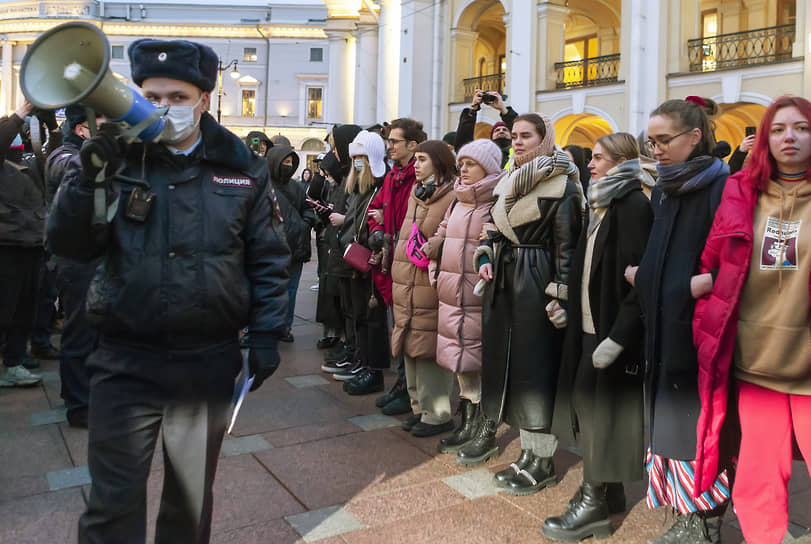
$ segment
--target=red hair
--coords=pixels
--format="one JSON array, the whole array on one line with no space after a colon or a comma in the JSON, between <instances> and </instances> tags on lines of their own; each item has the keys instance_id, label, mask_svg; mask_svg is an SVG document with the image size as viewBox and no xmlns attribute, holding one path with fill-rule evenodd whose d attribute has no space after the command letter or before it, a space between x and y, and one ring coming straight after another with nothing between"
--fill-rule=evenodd
<instances>
[{"instance_id":1,"label":"red hair","mask_svg":"<svg viewBox=\"0 0 811 544\"><path fill-rule=\"evenodd\" d=\"M777 111L787 107L796 107L811 125L811 102L804 98L792 96L782 96L774 101L766 110L756 134L755 142L751 153L749 165L746 169L750 182L761 191L765 191L769 180L777 177L778 171L776 162L770 151L769 144L769 132ZM811 179L811 163L806 175L807 179Z\"/></svg>"}]
</instances>

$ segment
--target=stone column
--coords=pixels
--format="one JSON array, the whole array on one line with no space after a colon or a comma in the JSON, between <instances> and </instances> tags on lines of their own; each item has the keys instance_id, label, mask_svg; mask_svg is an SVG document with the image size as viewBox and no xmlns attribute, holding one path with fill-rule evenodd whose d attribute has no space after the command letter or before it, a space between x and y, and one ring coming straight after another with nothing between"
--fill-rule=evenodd
<instances>
[{"instance_id":1,"label":"stone column","mask_svg":"<svg viewBox=\"0 0 811 544\"><path fill-rule=\"evenodd\" d=\"M378 44L377 97L377 122L390 121L398 117L400 52L400 34L402 13L401 0L380 0L380 19Z\"/></svg>"},{"instance_id":2,"label":"stone column","mask_svg":"<svg viewBox=\"0 0 811 544\"><path fill-rule=\"evenodd\" d=\"M378 25L360 25L355 34L357 38L357 63L355 79L355 93L354 114L355 122L363 127L376 124L378 80Z\"/></svg>"},{"instance_id":3,"label":"stone column","mask_svg":"<svg viewBox=\"0 0 811 544\"><path fill-rule=\"evenodd\" d=\"M801 96L807 97L811 95L811 37L808 36L811 34L811 6L806 2L798 2L796 6L796 36L793 51L793 57L804 57L804 69Z\"/></svg>"},{"instance_id":4,"label":"stone column","mask_svg":"<svg viewBox=\"0 0 811 544\"><path fill-rule=\"evenodd\" d=\"M16 104L14 101L14 90L15 84L14 80L13 59L13 42L8 39L3 40L2 57L2 71L0 74L2 81L0 88L0 115L4 115L8 113L13 112L16 108Z\"/></svg>"},{"instance_id":5,"label":"stone column","mask_svg":"<svg viewBox=\"0 0 811 544\"><path fill-rule=\"evenodd\" d=\"M568 8L556 2L546 1L538 3L536 16L529 20L537 20L537 27L531 35L537 36L536 55L537 75L533 80L535 84L535 91L556 89L556 76L555 63L564 61L565 35L565 25L569 12ZM514 21L514 34L524 34L518 32L518 21ZM525 111L536 111L533 109Z\"/></svg>"},{"instance_id":6,"label":"stone column","mask_svg":"<svg viewBox=\"0 0 811 544\"><path fill-rule=\"evenodd\" d=\"M666 36L668 31L668 19L660 12L659 3L642 0L622 0L621 27L622 56L620 60L620 79L626 81L626 109L628 113L627 130L635 136L641 131L646 129L649 115L657 106L664 94L665 71L666 67L664 51L660 50L660 36Z\"/></svg>"},{"instance_id":7,"label":"stone column","mask_svg":"<svg viewBox=\"0 0 811 544\"><path fill-rule=\"evenodd\" d=\"M602 56L619 53L621 51L620 44L620 37L618 34L616 29L611 27L603 27L599 29L597 34L598 40L599 55Z\"/></svg>"},{"instance_id":8,"label":"stone column","mask_svg":"<svg viewBox=\"0 0 811 544\"><path fill-rule=\"evenodd\" d=\"M343 19L328 19L326 31L329 43L329 95L326 106L326 123L353 123L354 115L355 64L355 39L352 33L355 27L354 21Z\"/></svg>"}]
</instances>

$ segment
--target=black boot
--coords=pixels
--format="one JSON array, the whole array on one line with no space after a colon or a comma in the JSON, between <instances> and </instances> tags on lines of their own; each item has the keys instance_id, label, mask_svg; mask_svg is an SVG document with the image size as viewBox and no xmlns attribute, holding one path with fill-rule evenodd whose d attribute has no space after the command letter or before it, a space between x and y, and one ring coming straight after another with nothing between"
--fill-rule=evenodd
<instances>
[{"instance_id":1,"label":"black boot","mask_svg":"<svg viewBox=\"0 0 811 544\"><path fill-rule=\"evenodd\" d=\"M399 377L392 387L386 394L382 395L376 399L375 404L377 408L382 408L397 397L406 392L405 383L404 378Z\"/></svg>"},{"instance_id":2,"label":"black boot","mask_svg":"<svg viewBox=\"0 0 811 544\"><path fill-rule=\"evenodd\" d=\"M384 387L383 375L381 370L377 369L372 369L366 368L361 371L351 380L344 382L343 390L350 395L364 395L377 392L382 391Z\"/></svg>"},{"instance_id":3,"label":"black boot","mask_svg":"<svg viewBox=\"0 0 811 544\"><path fill-rule=\"evenodd\" d=\"M484 462L498 454L498 448L495 442L496 427L496 423L482 414L481 417L482 420L477 433L473 440L460 449L455 460L457 464L468 466L474 466Z\"/></svg>"},{"instance_id":4,"label":"black boot","mask_svg":"<svg viewBox=\"0 0 811 544\"><path fill-rule=\"evenodd\" d=\"M528 495L536 493L546 487L554 487L558 482L552 457L540 457L532 454L532 459L512 479L505 482L503 488L507 493L515 495Z\"/></svg>"},{"instance_id":5,"label":"black boot","mask_svg":"<svg viewBox=\"0 0 811 544\"><path fill-rule=\"evenodd\" d=\"M502 487L506 486L508 482L515 478L521 470L525 468L534 457L531 450L527 449L523 449L518 459L507 468L496 473L494 477L495 482L498 487Z\"/></svg>"},{"instance_id":6,"label":"black boot","mask_svg":"<svg viewBox=\"0 0 811 544\"><path fill-rule=\"evenodd\" d=\"M569 503L566 510L561 516L548 518L543 522L542 531L544 536L555 541L568 542L577 542L588 537L593 536L599 539L611 537L611 527L609 517L604 485L584 482L581 487Z\"/></svg>"},{"instance_id":7,"label":"black boot","mask_svg":"<svg viewBox=\"0 0 811 544\"><path fill-rule=\"evenodd\" d=\"M460 404L458 412L461 412L461 421L459 425L451 436L444 438L439 441L438 450L441 453L456 453L476 436L480 422L479 411L479 404L473 404L470 400L462 398Z\"/></svg>"},{"instance_id":8,"label":"black boot","mask_svg":"<svg viewBox=\"0 0 811 544\"><path fill-rule=\"evenodd\" d=\"M720 544L721 540L720 536L721 516L713 512L708 513L692 513L679 516L671 528L659 538L651 542L651 544Z\"/></svg>"}]
</instances>

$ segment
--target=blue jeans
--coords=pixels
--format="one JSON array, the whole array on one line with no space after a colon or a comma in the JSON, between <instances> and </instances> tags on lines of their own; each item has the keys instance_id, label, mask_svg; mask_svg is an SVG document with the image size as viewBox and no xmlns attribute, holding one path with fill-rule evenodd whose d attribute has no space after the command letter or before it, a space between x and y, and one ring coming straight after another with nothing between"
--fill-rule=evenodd
<instances>
[{"instance_id":1,"label":"blue jeans","mask_svg":"<svg viewBox=\"0 0 811 544\"><path fill-rule=\"evenodd\" d=\"M286 318L286 323L288 332L291 330L294 319L294 314L296 302L296 296L302 272L303 264L302 262L291 262L291 263L288 269L289 276L288 291L288 310Z\"/></svg>"}]
</instances>

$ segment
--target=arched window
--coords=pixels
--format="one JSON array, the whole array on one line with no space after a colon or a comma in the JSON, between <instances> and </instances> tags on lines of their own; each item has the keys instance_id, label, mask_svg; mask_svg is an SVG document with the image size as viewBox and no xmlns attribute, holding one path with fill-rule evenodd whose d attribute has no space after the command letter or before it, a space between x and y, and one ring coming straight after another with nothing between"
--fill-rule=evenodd
<instances>
[{"instance_id":1,"label":"arched window","mask_svg":"<svg viewBox=\"0 0 811 544\"><path fill-rule=\"evenodd\" d=\"M301 147L301 151L311 151L320 152L326 150L323 142L317 139L312 138L307 140L303 143Z\"/></svg>"}]
</instances>

